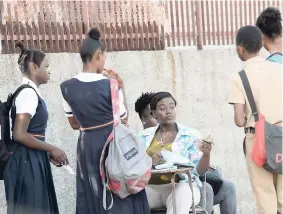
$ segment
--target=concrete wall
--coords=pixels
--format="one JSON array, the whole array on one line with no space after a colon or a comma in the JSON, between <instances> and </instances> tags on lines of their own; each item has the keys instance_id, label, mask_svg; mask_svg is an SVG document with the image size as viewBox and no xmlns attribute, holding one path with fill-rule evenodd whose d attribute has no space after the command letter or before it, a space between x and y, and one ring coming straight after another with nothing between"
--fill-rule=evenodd
<instances>
[{"instance_id":1,"label":"concrete wall","mask_svg":"<svg viewBox=\"0 0 283 214\"><path fill-rule=\"evenodd\" d=\"M141 124L137 116L134 112L134 102L141 92L151 91L168 91L174 94L178 102L178 121L188 126L198 128L205 135L210 133L214 136L216 143L213 149L213 155L212 162L222 167L226 178L231 180L236 184L238 195L239 213L248 214L256 213L254 201L251 191L242 149L243 130L236 128L233 122L233 116L232 107L227 104L229 81L232 75L240 70L242 65L233 48L219 49L199 51L193 50L171 51L107 53L107 66L112 67L120 72L126 83L127 94L130 110L130 124L136 131L141 130ZM71 54L62 53L58 54L50 54L50 68L52 76L50 83L42 87L42 92L47 101L50 117L47 135L47 142L55 144L65 149L69 157L70 165L75 169L76 140L78 133L71 130L64 115L62 108L59 84L82 70L81 60L78 54ZM72 214L75 210L75 178L62 169L53 167L53 171L61 214ZM0 55L0 99L3 99L20 84L21 76L17 63L17 55ZM1 182L0 195L0 213L5 213L4 192Z\"/></svg>"}]
</instances>

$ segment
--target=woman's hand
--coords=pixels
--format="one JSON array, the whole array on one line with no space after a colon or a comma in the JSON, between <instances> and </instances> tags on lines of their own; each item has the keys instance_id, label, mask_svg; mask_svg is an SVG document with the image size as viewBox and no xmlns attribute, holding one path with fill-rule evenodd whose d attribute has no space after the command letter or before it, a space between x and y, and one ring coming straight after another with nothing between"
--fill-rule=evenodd
<instances>
[{"instance_id":1,"label":"woman's hand","mask_svg":"<svg viewBox=\"0 0 283 214\"><path fill-rule=\"evenodd\" d=\"M212 148L212 142L209 143L205 141L200 141L200 143L198 143L198 149L203 153L201 158L200 159L197 169L198 174L202 176L203 175L206 173L209 168L210 164L210 155Z\"/></svg>"},{"instance_id":2,"label":"woman's hand","mask_svg":"<svg viewBox=\"0 0 283 214\"><path fill-rule=\"evenodd\" d=\"M204 141L202 141L199 145L200 152L201 150L203 153L203 155L210 155L211 149L212 151L212 144L210 143L208 143Z\"/></svg>"},{"instance_id":3,"label":"woman's hand","mask_svg":"<svg viewBox=\"0 0 283 214\"><path fill-rule=\"evenodd\" d=\"M59 165L59 162L52 157L50 155L49 159L50 157L50 162L54 165L56 166Z\"/></svg>"},{"instance_id":4,"label":"woman's hand","mask_svg":"<svg viewBox=\"0 0 283 214\"><path fill-rule=\"evenodd\" d=\"M164 161L162 154L159 152L155 153L152 155L152 164L153 166L163 163L165 163L165 159Z\"/></svg>"},{"instance_id":5,"label":"woman's hand","mask_svg":"<svg viewBox=\"0 0 283 214\"><path fill-rule=\"evenodd\" d=\"M122 88L124 85L123 81L121 77L118 72L117 72L112 69L106 70L108 69L104 69L103 71L103 75L109 78L109 79L113 79L117 80L118 83L120 88Z\"/></svg>"},{"instance_id":6,"label":"woman's hand","mask_svg":"<svg viewBox=\"0 0 283 214\"><path fill-rule=\"evenodd\" d=\"M121 122L124 126L129 127L128 120L128 118L124 118L126 119L122 119Z\"/></svg>"},{"instance_id":7,"label":"woman's hand","mask_svg":"<svg viewBox=\"0 0 283 214\"><path fill-rule=\"evenodd\" d=\"M56 166L61 165L59 166L66 165L68 164L68 160L67 156L64 151L56 147L50 152L51 163L56 163Z\"/></svg>"}]
</instances>

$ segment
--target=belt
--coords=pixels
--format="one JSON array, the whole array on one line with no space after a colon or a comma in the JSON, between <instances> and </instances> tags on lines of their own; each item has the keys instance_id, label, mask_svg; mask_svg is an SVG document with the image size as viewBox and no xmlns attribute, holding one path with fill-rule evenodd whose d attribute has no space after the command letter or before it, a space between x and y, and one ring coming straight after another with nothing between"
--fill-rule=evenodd
<instances>
[{"instance_id":1,"label":"belt","mask_svg":"<svg viewBox=\"0 0 283 214\"><path fill-rule=\"evenodd\" d=\"M86 128L80 127L80 131L84 132L85 131L95 130L96 129L108 126L109 125L114 124L114 121L113 121L100 125L89 127Z\"/></svg>"},{"instance_id":2,"label":"belt","mask_svg":"<svg viewBox=\"0 0 283 214\"><path fill-rule=\"evenodd\" d=\"M36 138L45 138L45 135L43 134L36 134L28 133L31 135Z\"/></svg>"},{"instance_id":3,"label":"belt","mask_svg":"<svg viewBox=\"0 0 283 214\"><path fill-rule=\"evenodd\" d=\"M255 128L251 127L247 128L245 128L245 134L248 133L255 134Z\"/></svg>"}]
</instances>

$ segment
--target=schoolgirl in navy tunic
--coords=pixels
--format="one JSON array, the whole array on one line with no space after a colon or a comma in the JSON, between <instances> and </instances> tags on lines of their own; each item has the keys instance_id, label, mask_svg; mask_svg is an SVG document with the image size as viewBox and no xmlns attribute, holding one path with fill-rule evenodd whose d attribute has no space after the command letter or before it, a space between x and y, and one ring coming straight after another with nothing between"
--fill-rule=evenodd
<instances>
[{"instance_id":1,"label":"schoolgirl in navy tunic","mask_svg":"<svg viewBox=\"0 0 283 214\"><path fill-rule=\"evenodd\" d=\"M83 72L79 74L75 77L62 83L61 88L63 99L64 110L72 128L81 130L77 147L77 154L76 207L76 214L150 214L149 208L145 191L142 191L135 195L131 195L125 199L121 199L117 196L113 194L114 200L114 204L111 210L105 211L103 207L103 199L102 195L103 189L99 168L99 162L103 147L107 139L113 128L113 117L111 100L110 85L109 79L101 74L104 66L105 58L105 47L100 39L100 32L95 28L89 31L89 37L83 42L80 53L84 66ZM120 107L120 114L122 119L128 116L124 103L123 93L119 91ZM119 82L121 88L121 79L118 77Z\"/></svg>"},{"instance_id":2,"label":"schoolgirl in navy tunic","mask_svg":"<svg viewBox=\"0 0 283 214\"><path fill-rule=\"evenodd\" d=\"M7 214L58 214L59 212L50 164L50 160L55 164L67 164L67 159L66 154L60 149L45 142L45 133L47 125L48 114L46 105L38 88L39 85L47 83L50 74L47 72L48 62L44 52L37 50L25 50L23 45L20 42L18 45L21 49L21 54L18 61L20 68L24 75L22 84L27 84L31 87L23 89L18 95L15 100L15 105L11 111L13 140L9 148L13 153L8 162L4 172L4 180L7 203Z\"/></svg>"}]
</instances>

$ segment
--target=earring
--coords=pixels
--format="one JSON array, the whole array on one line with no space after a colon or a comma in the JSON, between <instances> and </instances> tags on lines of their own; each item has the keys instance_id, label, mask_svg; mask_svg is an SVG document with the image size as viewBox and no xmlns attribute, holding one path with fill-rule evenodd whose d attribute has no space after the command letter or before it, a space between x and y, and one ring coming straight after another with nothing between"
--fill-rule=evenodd
<instances>
[{"instance_id":1,"label":"earring","mask_svg":"<svg viewBox=\"0 0 283 214\"><path fill-rule=\"evenodd\" d=\"M144 125L147 123L144 121L141 123Z\"/></svg>"}]
</instances>

